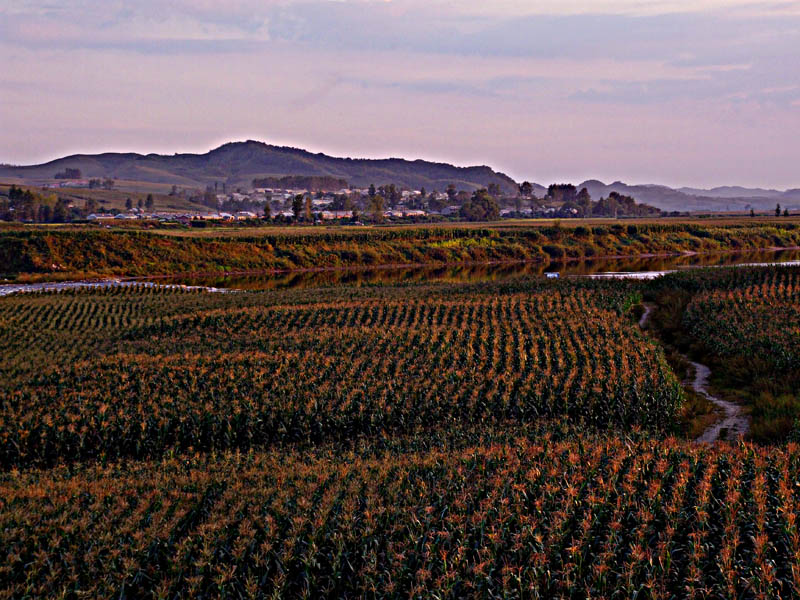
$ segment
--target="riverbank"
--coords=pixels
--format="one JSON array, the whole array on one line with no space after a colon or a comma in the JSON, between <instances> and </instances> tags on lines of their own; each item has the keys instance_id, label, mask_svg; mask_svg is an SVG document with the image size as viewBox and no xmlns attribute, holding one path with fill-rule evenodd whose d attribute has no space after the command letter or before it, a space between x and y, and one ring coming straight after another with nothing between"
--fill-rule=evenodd
<instances>
[{"instance_id":1,"label":"riverbank","mask_svg":"<svg viewBox=\"0 0 800 600\"><path fill-rule=\"evenodd\" d=\"M641 224L563 227L559 225L506 228L492 226L463 228L437 227L407 229L395 228L300 234L278 234L258 236L178 237L151 232L131 231L12 230L0 233L0 277L27 282L110 277L149 277L191 273L235 273L364 268L409 267L588 260L616 257L650 257L747 251L800 246L800 226L788 221L784 224L743 224L722 226L691 224Z\"/></svg>"},{"instance_id":2,"label":"riverbank","mask_svg":"<svg viewBox=\"0 0 800 600\"><path fill-rule=\"evenodd\" d=\"M137 286L149 288L177 289L191 291L201 291L211 293L232 293L239 290L222 289L211 286L200 286L180 284L160 284L144 281L134 281L119 279L103 279L101 280L29 283L7 284L0 284L0 297L21 293L48 292L54 292L77 289L96 288L129 287Z\"/></svg>"},{"instance_id":3,"label":"riverbank","mask_svg":"<svg viewBox=\"0 0 800 600\"><path fill-rule=\"evenodd\" d=\"M140 284L148 286L177 287L215 292L229 290L263 291L276 289L364 285L381 285L442 282L457 283L477 283L485 281L509 281L529 277L546 277L651 280L673 273L701 268L777 266L794 266L800 264L800 250L769 250L744 253L725 252L655 257L651 256L580 261L576 260L541 262L532 261L433 265L399 265L395 266L304 269L281 271L261 271L210 273L197 273L144 277L125 277L48 281L39 281L35 278L22 277L13 282L0 282L0 296L21 292L52 291L85 287L130 286Z\"/></svg>"}]
</instances>

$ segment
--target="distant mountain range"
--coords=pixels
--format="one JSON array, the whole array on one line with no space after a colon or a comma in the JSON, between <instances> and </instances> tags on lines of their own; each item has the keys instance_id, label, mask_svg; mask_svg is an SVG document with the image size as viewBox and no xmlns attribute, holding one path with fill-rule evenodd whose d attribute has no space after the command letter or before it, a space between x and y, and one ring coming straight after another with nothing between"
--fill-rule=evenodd
<instances>
[{"instance_id":1,"label":"distant mountain range","mask_svg":"<svg viewBox=\"0 0 800 600\"><path fill-rule=\"evenodd\" d=\"M594 199L606 196L613 191L633 197L639 202L649 204L663 210L674 211L715 211L719 212L748 210L752 208L758 211L774 209L778 202L784 207L795 208L800 207L800 189L782 191L744 188L740 187L719 187L711 189L682 188L676 189L661 185L650 184L638 185L630 185L618 181L611 184L606 184L596 180L589 180L578 185L578 190L585 186Z\"/></svg>"},{"instance_id":2,"label":"distant mountain range","mask_svg":"<svg viewBox=\"0 0 800 600\"><path fill-rule=\"evenodd\" d=\"M39 165L27 166L0 166L0 181L39 185L53 181L57 173L63 173L67 169L80 169L83 178L115 178L121 180L202 188L209 184L225 183L231 188L239 187L248 188L254 179L275 178L290 176L312 176L344 179L352 186L363 187L393 183L411 189L444 190L451 182L459 189L473 190L496 183L507 193L515 193L518 184L510 177L487 166L462 167L420 160L338 158L294 148L274 146L254 141L228 143L205 154L144 155L133 153L108 153L93 155L73 155ZM675 189L655 184L631 185L617 181L608 185L594 179L577 184L578 190L585 186L595 200L614 191L667 211L715 211L770 210L778 203L789 208L800 208L800 189L786 191L728 186L710 189L684 188ZM545 193L546 187L535 183L534 190L540 197Z\"/></svg>"}]
</instances>

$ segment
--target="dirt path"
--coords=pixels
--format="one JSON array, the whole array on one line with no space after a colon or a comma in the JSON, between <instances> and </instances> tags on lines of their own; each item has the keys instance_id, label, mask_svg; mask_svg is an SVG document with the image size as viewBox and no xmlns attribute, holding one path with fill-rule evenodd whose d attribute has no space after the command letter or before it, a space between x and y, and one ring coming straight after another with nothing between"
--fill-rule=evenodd
<instances>
[{"instance_id":1,"label":"dirt path","mask_svg":"<svg viewBox=\"0 0 800 600\"><path fill-rule=\"evenodd\" d=\"M712 443L722 439L730 440L743 437L749 431L749 417L745 415L741 406L714 396L708 390L708 382L711 372L708 366L695 362L689 362L695 370L695 376L691 384L692 389L723 410L722 419L712 425L699 437L695 441L699 443Z\"/></svg>"},{"instance_id":2,"label":"dirt path","mask_svg":"<svg viewBox=\"0 0 800 600\"><path fill-rule=\"evenodd\" d=\"M639 321L639 327L643 329L646 325L655 307L653 304L648 303L644 303L644 312Z\"/></svg>"},{"instance_id":3,"label":"dirt path","mask_svg":"<svg viewBox=\"0 0 800 600\"><path fill-rule=\"evenodd\" d=\"M694 369L694 378L690 384L693 391L702 396L722 410L722 415L721 419L706 429L704 433L694 441L698 443L714 443L721 439L730 440L743 437L749 430L749 417L745 414L741 406L719 398L710 393L708 382L711 372L709 367L701 363L691 361L685 356ZM644 304L645 311L639 321L639 326L644 329L655 307L650 303Z\"/></svg>"}]
</instances>

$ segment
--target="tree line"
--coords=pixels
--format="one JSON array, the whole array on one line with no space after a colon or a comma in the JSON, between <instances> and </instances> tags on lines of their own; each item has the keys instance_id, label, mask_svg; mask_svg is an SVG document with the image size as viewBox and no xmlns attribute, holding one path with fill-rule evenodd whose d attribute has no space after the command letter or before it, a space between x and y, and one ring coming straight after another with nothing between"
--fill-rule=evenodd
<instances>
[{"instance_id":1,"label":"tree line","mask_svg":"<svg viewBox=\"0 0 800 600\"><path fill-rule=\"evenodd\" d=\"M73 209L65 199L50 195L45 195L12 185L9 190L6 198L0 197L0 219L7 221L52 222L66 222L74 218Z\"/></svg>"},{"instance_id":2,"label":"tree line","mask_svg":"<svg viewBox=\"0 0 800 600\"><path fill-rule=\"evenodd\" d=\"M293 175L289 176L256 178L251 181L254 188L302 189L307 189L311 191L315 191L333 189L344 189L348 188L348 182L346 179L329 176L308 176Z\"/></svg>"}]
</instances>

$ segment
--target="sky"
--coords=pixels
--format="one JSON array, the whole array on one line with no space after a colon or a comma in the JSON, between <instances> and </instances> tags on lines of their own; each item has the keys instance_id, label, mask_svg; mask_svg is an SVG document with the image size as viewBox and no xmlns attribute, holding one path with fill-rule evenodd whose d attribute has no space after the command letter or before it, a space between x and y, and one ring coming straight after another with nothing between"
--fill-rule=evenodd
<instances>
[{"instance_id":1,"label":"sky","mask_svg":"<svg viewBox=\"0 0 800 600\"><path fill-rule=\"evenodd\" d=\"M800 1L678 0L461 0L0 0L0 163L34 164L76 152L131 151L146 153L204 152L227 141L252 139L340 156L424 158L464 165L487 164L516 178L544 183L589 179L693 186L742 185L786 189L800 186Z\"/></svg>"}]
</instances>

